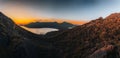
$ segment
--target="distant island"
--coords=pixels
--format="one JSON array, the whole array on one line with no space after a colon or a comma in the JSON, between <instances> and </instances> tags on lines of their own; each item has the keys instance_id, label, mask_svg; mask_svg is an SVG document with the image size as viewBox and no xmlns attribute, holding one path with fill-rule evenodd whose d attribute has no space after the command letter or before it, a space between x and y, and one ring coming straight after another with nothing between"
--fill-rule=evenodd
<instances>
[{"instance_id":1,"label":"distant island","mask_svg":"<svg viewBox=\"0 0 120 58\"><path fill-rule=\"evenodd\" d=\"M53 28L61 30L64 30L71 29L76 26L76 25L66 22L59 23L57 22L34 22L26 25L23 25L29 28Z\"/></svg>"}]
</instances>

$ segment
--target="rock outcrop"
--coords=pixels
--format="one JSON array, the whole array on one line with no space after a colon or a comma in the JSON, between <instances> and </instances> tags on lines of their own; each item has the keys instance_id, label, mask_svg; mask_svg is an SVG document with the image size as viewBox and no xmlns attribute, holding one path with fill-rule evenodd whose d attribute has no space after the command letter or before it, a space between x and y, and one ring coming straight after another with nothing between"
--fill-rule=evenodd
<instances>
[{"instance_id":1,"label":"rock outcrop","mask_svg":"<svg viewBox=\"0 0 120 58\"><path fill-rule=\"evenodd\" d=\"M55 36L52 32L53 36L51 35L49 38L42 36L34 34L26 30L25 30L17 25L9 18L4 15L5 14L0 13L0 58L120 58L120 19L119 14L112 15L112 19L111 16L109 16L106 18L99 18L95 20L92 20L92 21L80 26L75 27L75 28L60 32L61 33L57 32L57 34L55 31ZM114 18L115 17L117 18Z\"/></svg>"},{"instance_id":2,"label":"rock outcrop","mask_svg":"<svg viewBox=\"0 0 120 58\"><path fill-rule=\"evenodd\" d=\"M47 42L39 39L45 39L39 35L34 34L20 27L14 23L11 19L4 15L5 14L0 13L0 58L55 58L59 57L58 58L60 57L58 53L59 51L56 49L54 47L50 42Z\"/></svg>"}]
</instances>

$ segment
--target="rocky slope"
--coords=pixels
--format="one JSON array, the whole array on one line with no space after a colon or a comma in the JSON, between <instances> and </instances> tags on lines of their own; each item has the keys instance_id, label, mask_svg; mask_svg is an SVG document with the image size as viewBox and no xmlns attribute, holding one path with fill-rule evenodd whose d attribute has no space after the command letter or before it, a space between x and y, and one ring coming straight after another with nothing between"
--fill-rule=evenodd
<instances>
[{"instance_id":1,"label":"rocky slope","mask_svg":"<svg viewBox=\"0 0 120 58\"><path fill-rule=\"evenodd\" d=\"M1 13L0 14L0 57L3 58L120 58L120 14L116 13L111 15L106 18L101 18L101 17L97 19L83 25L75 27L75 28L60 32L55 32L55 34L48 38L31 33L26 30L23 29L16 25L12 20Z\"/></svg>"},{"instance_id":2,"label":"rocky slope","mask_svg":"<svg viewBox=\"0 0 120 58\"><path fill-rule=\"evenodd\" d=\"M56 58L60 57L58 53L59 52L58 50L54 48L50 42L40 40L40 39L44 39L44 38L40 36L29 32L30 31L25 30L18 26L9 18L4 15L5 14L0 13L0 58Z\"/></svg>"},{"instance_id":3,"label":"rocky slope","mask_svg":"<svg viewBox=\"0 0 120 58\"><path fill-rule=\"evenodd\" d=\"M104 19L101 17L95 20L93 20L90 22L80 26L74 28L70 30L65 31L62 33L58 35L53 38L46 39L49 41L53 42L54 45L58 47L56 48L62 49L60 50L64 53L64 57L67 58L118 58L120 57L119 53L120 55L120 14L114 14L114 17L113 14ZM111 17L113 18L110 18Z\"/></svg>"}]
</instances>

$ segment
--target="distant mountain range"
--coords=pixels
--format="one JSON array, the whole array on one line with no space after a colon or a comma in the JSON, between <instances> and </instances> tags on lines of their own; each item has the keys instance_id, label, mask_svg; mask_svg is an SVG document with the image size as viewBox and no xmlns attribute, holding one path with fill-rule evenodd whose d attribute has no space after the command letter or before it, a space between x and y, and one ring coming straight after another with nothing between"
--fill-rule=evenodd
<instances>
[{"instance_id":1,"label":"distant mountain range","mask_svg":"<svg viewBox=\"0 0 120 58\"><path fill-rule=\"evenodd\" d=\"M9 18L4 15L5 14L0 13L0 58L120 58L120 13L116 13L109 16L105 18L103 18L101 17L95 20L93 20L83 25L78 26L72 29L65 30L52 33L49 33L49 34L45 36L39 35L34 34L22 28L17 25ZM50 37L45 37L48 36Z\"/></svg>"},{"instance_id":2,"label":"distant mountain range","mask_svg":"<svg viewBox=\"0 0 120 58\"><path fill-rule=\"evenodd\" d=\"M24 26L31 28L55 28L61 30L65 30L70 29L76 26L77 25L70 24L72 23L65 22L61 23L53 22L34 22L36 23L31 23Z\"/></svg>"}]
</instances>

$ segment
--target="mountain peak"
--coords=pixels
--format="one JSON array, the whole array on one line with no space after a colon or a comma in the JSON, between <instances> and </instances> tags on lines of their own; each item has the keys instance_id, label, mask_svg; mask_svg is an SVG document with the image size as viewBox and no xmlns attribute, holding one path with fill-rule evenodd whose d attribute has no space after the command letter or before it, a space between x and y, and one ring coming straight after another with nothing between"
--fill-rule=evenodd
<instances>
[{"instance_id":1,"label":"mountain peak","mask_svg":"<svg viewBox=\"0 0 120 58\"><path fill-rule=\"evenodd\" d=\"M105 18L108 19L119 19L120 17L120 13L114 13L112 14Z\"/></svg>"},{"instance_id":2,"label":"mountain peak","mask_svg":"<svg viewBox=\"0 0 120 58\"><path fill-rule=\"evenodd\" d=\"M0 12L0 16L6 16L1 12Z\"/></svg>"},{"instance_id":3,"label":"mountain peak","mask_svg":"<svg viewBox=\"0 0 120 58\"><path fill-rule=\"evenodd\" d=\"M1 11L0 14L2 13Z\"/></svg>"},{"instance_id":4,"label":"mountain peak","mask_svg":"<svg viewBox=\"0 0 120 58\"><path fill-rule=\"evenodd\" d=\"M69 23L65 21L63 22L61 23Z\"/></svg>"}]
</instances>

